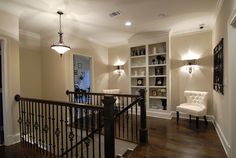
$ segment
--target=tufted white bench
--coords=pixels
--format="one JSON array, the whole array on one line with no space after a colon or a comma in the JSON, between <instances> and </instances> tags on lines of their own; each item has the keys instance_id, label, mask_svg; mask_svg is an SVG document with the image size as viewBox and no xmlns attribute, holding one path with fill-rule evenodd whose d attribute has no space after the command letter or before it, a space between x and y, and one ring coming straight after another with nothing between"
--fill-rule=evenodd
<instances>
[{"instance_id":1,"label":"tufted white bench","mask_svg":"<svg viewBox=\"0 0 236 158\"><path fill-rule=\"evenodd\" d=\"M207 125L207 121L206 117L207 111L207 98L208 92L194 91L184 91L184 95L186 99L186 103L180 104L180 105L176 107L177 115L177 124L179 120L179 112L183 112L184 113L189 114L190 122L191 120L191 115L196 116L196 124L198 128L198 125L199 117L203 116L205 121L206 126Z\"/></svg>"}]
</instances>

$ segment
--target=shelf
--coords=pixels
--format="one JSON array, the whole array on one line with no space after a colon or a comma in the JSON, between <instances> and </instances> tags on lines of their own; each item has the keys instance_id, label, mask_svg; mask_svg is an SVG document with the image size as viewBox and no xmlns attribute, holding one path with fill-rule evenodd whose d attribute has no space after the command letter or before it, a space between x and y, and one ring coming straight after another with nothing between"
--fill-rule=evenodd
<instances>
[{"instance_id":1,"label":"shelf","mask_svg":"<svg viewBox=\"0 0 236 158\"><path fill-rule=\"evenodd\" d=\"M166 52L161 53L149 54L150 58L152 56L165 55L166 55Z\"/></svg>"},{"instance_id":2,"label":"shelf","mask_svg":"<svg viewBox=\"0 0 236 158\"><path fill-rule=\"evenodd\" d=\"M151 43L146 43L146 40L142 41L146 44L141 45L138 43L133 43L134 47L130 47L129 64L130 75L129 73L130 84L129 87L132 94L136 94L139 90L139 89L143 89L147 90L146 96L147 108L152 115L158 115L164 111L168 109L169 99L169 70L170 72L169 65L169 44L168 40L169 34L164 41L161 36L161 38L158 37L156 43L154 39ZM145 86L137 86L138 81L139 79L143 81L141 85ZM145 55L139 55L141 50L145 50ZM160 80L161 82L163 84L160 84ZM161 105L166 105L164 106Z\"/></svg>"},{"instance_id":3,"label":"shelf","mask_svg":"<svg viewBox=\"0 0 236 158\"><path fill-rule=\"evenodd\" d=\"M131 76L131 78L146 78L146 76Z\"/></svg>"},{"instance_id":4,"label":"shelf","mask_svg":"<svg viewBox=\"0 0 236 158\"><path fill-rule=\"evenodd\" d=\"M145 68L145 66L131 66L131 68Z\"/></svg>"},{"instance_id":5,"label":"shelf","mask_svg":"<svg viewBox=\"0 0 236 158\"><path fill-rule=\"evenodd\" d=\"M131 88L146 88L146 86L131 86Z\"/></svg>"},{"instance_id":6,"label":"shelf","mask_svg":"<svg viewBox=\"0 0 236 158\"><path fill-rule=\"evenodd\" d=\"M147 56L145 55L142 55L138 56L133 56L129 57L132 59L139 58L143 58Z\"/></svg>"},{"instance_id":7,"label":"shelf","mask_svg":"<svg viewBox=\"0 0 236 158\"><path fill-rule=\"evenodd\" d=\"M149 67L153 67L162 66L166 66L166 64L157 64L155 65L149 65Z\"/></svg>"},{"instance_id":8,"label":"shelf","mask_svg":"<svg viewBox=\"0 0 236 158\"><path fill-rule=\"evenodd\" d=\"M150 99L167 99L167 97L163 96L149 96Z\"/></svg>"},{"instance_id":9,"label":"shelf","mask_svg":"<svg viewBox=\"0 0 236 158\"><path fill-rule=\"evenodd\" d=\"M153 75L151 76L148 77L150 78L163 77L167 77L167 75Z\"/></svg>"},{"instance_id":10,"label":"shelf","mask_svg":"<svg viewBox=\"0 0 236 158\"><path fill-rule=\"evenodd\" d=\"M166 88L166 86L149 86L149 88Z\"/></svg>"}]
</instances>

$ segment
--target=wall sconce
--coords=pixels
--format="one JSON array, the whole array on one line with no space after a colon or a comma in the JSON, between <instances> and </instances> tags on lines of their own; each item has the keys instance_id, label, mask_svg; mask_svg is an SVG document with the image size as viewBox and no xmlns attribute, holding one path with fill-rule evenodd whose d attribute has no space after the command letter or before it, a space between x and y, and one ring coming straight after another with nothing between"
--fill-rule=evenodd
<instances>
[{"instance_id":1,"label":"wall sconce","mask_svg":"<svg viewBox=\"0 0 236 158\"><path fill-rule=\"evenodd\" d=\"M118 73L119 77L124 71L123 65L117 65L116 68L116 70L114 70Z\"/></svg>"},{"instance_id":2,"label":"wall sconce","mask_svg":"<svg viewBox=\"0 0 236 158\"><path fill-rule=\"evenodd\" d=\"M193 70L195 65L196 65L196 59L191 59L193 60L185 60L185 63L186 69L189 73L190 74L191 74Z\"/></svg>"}]
</instances>

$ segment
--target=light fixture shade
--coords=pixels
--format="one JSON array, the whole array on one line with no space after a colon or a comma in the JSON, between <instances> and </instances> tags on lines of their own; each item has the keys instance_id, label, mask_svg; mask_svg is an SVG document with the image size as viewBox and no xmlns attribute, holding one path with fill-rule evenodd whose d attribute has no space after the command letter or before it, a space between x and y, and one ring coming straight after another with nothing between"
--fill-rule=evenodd
<instances>
[{"instance_id":1,"label":"light fixture shade","mask_svg":"<svg viewBox=\"0 0 236 158\"><path fill-rule=\"evenodd\" d=\"M193 71L194 67L196 64L196 59L191 59L193 60L185 60L186 64L184 65L186 65L186 69L189 73L190 75Z\"/></svg>"},{"instance_id":2,"label":"light fixture shade","mask_svg":"<svg viewBox=\"0 0 236 158\"><path fill-rule=\"evenodd\" d=\"M51 45L51 49L52 49L59 53L59 54L63 54L71 49L70 47L65 45L62 43L57 43L59 44L55 44Z\"/></svg>"}]
</instances>

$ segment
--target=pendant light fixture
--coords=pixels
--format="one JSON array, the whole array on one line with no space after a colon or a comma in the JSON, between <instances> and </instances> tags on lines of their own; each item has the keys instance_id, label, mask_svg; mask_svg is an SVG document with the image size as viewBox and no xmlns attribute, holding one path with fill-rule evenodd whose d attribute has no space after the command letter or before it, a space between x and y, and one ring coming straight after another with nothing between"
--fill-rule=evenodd
<instances>
[{"instance_id":1,"label":"pendant light fixture","mask_svg":"<svg viewBox=\"0 0 236 158\"><path fill-rule=\"evenodd\" d=\"M58 31L59 37L59 42L56 44L51 45L51 49L55 50L56 52L62 55L63 54L71 49L70 46L65 45L63 42L63 33L61 27L61 15L63 15L63 12L62 11L58 11L57 13L59 16L59 33Z\"/></svg>"}]
</instances>

